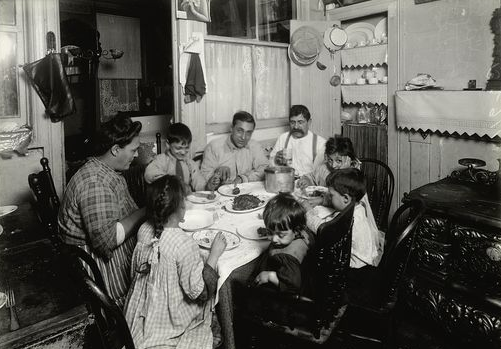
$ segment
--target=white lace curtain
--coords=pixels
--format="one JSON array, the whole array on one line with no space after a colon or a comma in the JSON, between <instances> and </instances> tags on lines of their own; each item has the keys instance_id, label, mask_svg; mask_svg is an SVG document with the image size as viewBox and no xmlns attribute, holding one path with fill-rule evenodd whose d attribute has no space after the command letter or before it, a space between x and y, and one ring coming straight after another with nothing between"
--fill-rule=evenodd
<instances>
[{"instance_id":1,"label":"white lace curtain","mask_svg":"<svg viewBox=\"0 0 501 349\"><path fill-rule=\"evenodd\" d=\"M205 47L206 80L208 93L205 97L207 107L206 124L230 122L234 113L239 110L249 111L258 120L284 117L288 116L290 100L289 71L286 48L215 42L206 42Z\"/></svg>"}]
</instances>

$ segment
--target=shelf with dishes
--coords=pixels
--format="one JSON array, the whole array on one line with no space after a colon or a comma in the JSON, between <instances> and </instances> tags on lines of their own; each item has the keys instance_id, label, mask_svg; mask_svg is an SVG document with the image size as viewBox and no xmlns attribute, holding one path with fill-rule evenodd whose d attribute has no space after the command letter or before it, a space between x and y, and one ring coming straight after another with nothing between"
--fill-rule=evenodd
<instances>
[{"instance_id":1,"label":"shelf with dishes","mask_svg":"<svg viewBox=\"0 0 501 349\"><path fill-rule=\"evenodd\" d=\"M341 51L358 50L374 50L381 47L387 47L387 43L377 43L373 44L369 43L370 44L365 44L362 46L357 46L353 47L347 43L341 50Z\"/></svg>"}]
</instances>

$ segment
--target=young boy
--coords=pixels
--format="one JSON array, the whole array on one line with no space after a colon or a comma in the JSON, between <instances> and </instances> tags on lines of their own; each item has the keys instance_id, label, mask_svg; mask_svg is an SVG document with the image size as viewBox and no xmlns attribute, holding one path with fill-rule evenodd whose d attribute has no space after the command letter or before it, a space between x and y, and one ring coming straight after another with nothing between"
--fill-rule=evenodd
<instances>
[{"instance_id":1,"label":"young boy","mask_svg":"<svg viewBox=\"0 0 501 349\"><path fill-rule=\"evenodd\" d=\"M355 168L337 169L326 178L326 184L329 189L329 194L332 208L322 207L318 206L314 207L306 200L301 202L307 211L306 215L307 225L312 231L316 232L319 226L323 223L331 220L341 211L345 208L353 201L355 201L354 218L352 232L352 243L350 265L351 268L360 268L368 265L377 266L382 256L384 244L384 233L380 232L377 227L371 211L362 200L366 192L365 185L365 178L361 171Z\"/></svg>"},{"instance_id":2,"label":"young boy","mask_svg":"<svg viewBox=\"0 0 501 349\"><path fill-rule=\"evenodd\" d=\"M165 175L176 175L193 191L197 191L204 190L206 186L206 180L193 160L189 158L192 135L190 130L184 123L174 123L168 127L167 136L167 150L162 154L158 154L152 162L147 166L144 176L147 183L152 183L157 179Z\"/></svg>"}]
</instances>

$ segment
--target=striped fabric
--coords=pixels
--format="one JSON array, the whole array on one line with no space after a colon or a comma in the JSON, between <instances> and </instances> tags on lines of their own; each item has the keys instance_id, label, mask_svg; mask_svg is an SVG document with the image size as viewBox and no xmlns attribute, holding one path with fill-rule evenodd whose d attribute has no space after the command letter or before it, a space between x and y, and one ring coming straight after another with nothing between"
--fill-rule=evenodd
<instances>
[{"instance_id":1,"label":"striped fabric","mask_svg":"<svg viewBox=\"0 0 501 349\"><path fill-rule=\"evenodd\" d=\"M129 288L131 282L130 277L131 259L136 243L136 236L131 236L121 245L112 252L112 256L109 260L105 260L95 253L86 245L80 247L92 256L101 272L108 294L117 304L121 308L123 308ZM92 275L90 268L85 265L86 272Z\"/></svg>"}]
</instances>

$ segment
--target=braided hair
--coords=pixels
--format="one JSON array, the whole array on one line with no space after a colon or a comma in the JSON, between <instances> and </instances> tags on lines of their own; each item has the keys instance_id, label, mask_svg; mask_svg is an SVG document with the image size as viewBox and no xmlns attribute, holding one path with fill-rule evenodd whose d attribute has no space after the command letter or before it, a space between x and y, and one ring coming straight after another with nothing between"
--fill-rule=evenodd
<instances>
[{"instance_id":1,"label":"braided hair","mask_svg":"<svg viewBox=\"0 0 501 349\"><path fill-rule=\"evenodd\" d=\"M150 184L147 191L146 210L147 219L154 225L154 238L159 240L164 230L164 226L168 221L169 217L179 209L183 203L186 196L185 186L177 176L165 175ZM137 272L143 274L148 274L151 268L150 262L145 262L136 269Z\"/></svg>"},{"instance_id":2,"label":"braided hair","mask_svg":"<svg viewBox=\"0 0 501 349\"><path fill-rule=\"evenodd\" d=\"M169 216L177 211L184 201L186 194L184 186L180 179L176 176L170 175L165 175L152 183L148 191L146 206L146 210L147 218L153 223L155 230L154 234L156 238L160 238L164 226L168 221Z\"/></svg>"}]
</instances>

